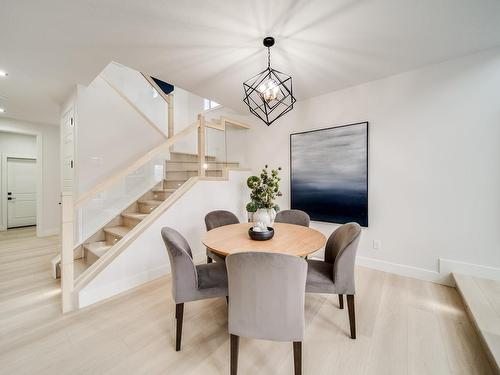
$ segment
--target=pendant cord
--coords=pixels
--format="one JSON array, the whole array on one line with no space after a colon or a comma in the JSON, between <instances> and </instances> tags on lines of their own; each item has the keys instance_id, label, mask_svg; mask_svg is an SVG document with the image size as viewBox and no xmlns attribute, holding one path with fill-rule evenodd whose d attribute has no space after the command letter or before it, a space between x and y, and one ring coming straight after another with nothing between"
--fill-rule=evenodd
<instances>
[{"instance_id":1,"label":"pendant cord","mask_svg":"<svg viewBox=\"0 0 500 375\"><path fill-rule=\"evenodd\" d=\"M270 68L270 58L271 60L270 53L270 47L266 47L268 48L268 68Z\"/></svg>"}]
</instances>

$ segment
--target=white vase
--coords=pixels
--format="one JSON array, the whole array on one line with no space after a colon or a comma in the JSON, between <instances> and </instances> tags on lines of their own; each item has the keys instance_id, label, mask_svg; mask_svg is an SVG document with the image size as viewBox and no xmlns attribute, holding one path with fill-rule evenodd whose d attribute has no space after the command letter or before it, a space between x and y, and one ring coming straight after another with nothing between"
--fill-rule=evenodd
<instances>
[{"instance_id":1,"label":"white vase","mask_svg":"<svg viewBox=\"0 0 500 375\"><path fill-rule=\"evenodd\" d=\"M274 222L276 216L276 212L273 208L269 209L261 208L263 209L258 209L253 215L253 221L256 222L260 222L264 223L265 226L272 226Z\"/></svg>"}]
</instances>

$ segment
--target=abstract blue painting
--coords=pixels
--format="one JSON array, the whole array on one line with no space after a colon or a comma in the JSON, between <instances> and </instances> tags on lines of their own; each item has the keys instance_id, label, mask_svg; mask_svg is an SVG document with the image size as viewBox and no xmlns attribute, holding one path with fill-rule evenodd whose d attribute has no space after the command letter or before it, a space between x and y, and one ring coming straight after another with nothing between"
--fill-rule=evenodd
<instances>
[{"instance_id":1,"label":"abstract blue painting","mask_svg":"<svg viewBox=\"0 0 500 375\"><path fill-rule=\"evenodd\" d=\"M364 227L368 227L368 122L354 124L290 134L291 186L291 208L302 210L308 213L312 220L337 223L356 222Z\"/></svg>"}]
</instances>

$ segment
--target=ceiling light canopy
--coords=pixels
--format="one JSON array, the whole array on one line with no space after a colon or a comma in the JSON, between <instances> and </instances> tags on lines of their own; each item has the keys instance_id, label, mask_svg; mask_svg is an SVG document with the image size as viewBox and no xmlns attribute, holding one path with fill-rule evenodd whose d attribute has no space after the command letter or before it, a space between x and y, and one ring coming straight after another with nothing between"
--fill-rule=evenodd
<instances>
[{"instance_id":1,"label":"ceiling light canopy","mask_svg":"<svg viewBox=\"0 0 500 375\"><path fill-rule=\"evenodd\" d=\"M264 46L268 49L268 64L267 68L253 77L243 83L245 95L243 100L249 108L250 112L262 120L268 126L288 112L293 109L293 104L297 101L293 95L292 84L292 78L285 74L270 67L270 49L275 43L274 37L266 37L263 41Z\"/></svg>"}]
</instances>

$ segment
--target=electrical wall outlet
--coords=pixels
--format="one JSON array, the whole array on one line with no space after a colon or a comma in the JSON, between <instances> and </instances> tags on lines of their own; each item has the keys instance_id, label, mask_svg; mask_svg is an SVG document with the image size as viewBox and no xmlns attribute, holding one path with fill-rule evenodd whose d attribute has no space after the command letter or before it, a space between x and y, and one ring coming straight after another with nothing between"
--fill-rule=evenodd
<instances>
[{"instance_id":1,"label":"electrical wall outlet","mask_svg":"<svg viewBox=\"0 0 500 375\"><path fill-rule=\"evenodd\" d=\"M381 240L373 240L373 249L377 250L381 249L382 245Z\"/></svg>"}]
</instances>

